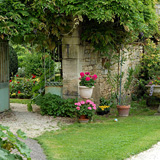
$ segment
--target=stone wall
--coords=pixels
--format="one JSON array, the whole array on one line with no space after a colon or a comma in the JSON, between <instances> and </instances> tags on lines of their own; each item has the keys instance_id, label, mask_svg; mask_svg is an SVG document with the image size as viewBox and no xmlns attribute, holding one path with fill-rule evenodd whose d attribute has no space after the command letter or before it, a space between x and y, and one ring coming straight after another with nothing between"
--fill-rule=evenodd
<instances>
[{"instance_id":1,"label":"stone wall","mask_svg":"<svg viewBox=\"0 0 160 160\"><path fill-rule=\"evenodd\" d=\"M79 97L79 91L78 87L79 83L80 72L89 72L92 74L96 74L98 75L98 79L96 80L96 84L93 95L94 100L98 105L99 99L100 97L104 97L106 98L110 95L111 91L111 85L107 82L107 78L108 70L104 68L104 63L107 59L99 54L94 52L92 47L86 43L85 44L81 44L78 30L77 30L70 36L66 36L63 38L62 45L62 53L63 59L62 63L63 71L63 97L66 98L72 98ZM125 80L128 68L129 67L135 67L139 62L140 56L139 58L141 51L142 53L142 47L135 45L136 46L131 45L133 46L128 46L125 50L125 56L127 59L124 64L122 69L125 73L124 76L124 80ZM118 73L118 64L114 64L110 69L113 74Z\"/></svg>"}]
</instances>

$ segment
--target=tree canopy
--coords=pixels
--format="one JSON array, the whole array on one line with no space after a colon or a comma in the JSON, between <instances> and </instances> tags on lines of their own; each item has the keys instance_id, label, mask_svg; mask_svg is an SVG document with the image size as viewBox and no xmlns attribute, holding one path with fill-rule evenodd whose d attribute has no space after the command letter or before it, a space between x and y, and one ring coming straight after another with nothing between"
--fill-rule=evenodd
<instances>
[{"instance_id":1,"label":"tree canopy","mask_svg":"<svg viewBox=\"0 0 160 160\"><path fill-rule=\"evenodd\" d=\"M62 38L64 34L69 33L74 27L79 25L81 29L81 39L90 42L98 51L105 52L106 48L111 48L115 49L121 44L125 43L129 43L137 40L141 32L141 36L148 38L157 32L158 32L158 17L156 14L155 8L156 0L95 0L97 1L89 0L0 0L0 36L2 39L6 38L16 42L29 41L29 42L41 44L40 46L44 45L53 50L57 42ZM70 23L73 21L75 23Z\"/></svg>"}]
</instances>

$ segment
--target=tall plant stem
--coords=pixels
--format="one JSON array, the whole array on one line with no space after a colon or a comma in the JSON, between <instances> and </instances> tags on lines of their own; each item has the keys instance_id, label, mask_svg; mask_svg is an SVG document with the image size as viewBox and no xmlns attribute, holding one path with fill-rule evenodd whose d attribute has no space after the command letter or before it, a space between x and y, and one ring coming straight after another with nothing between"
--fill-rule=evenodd
<instances>
[{"instance_id":1,"label":"tall plant stem","mask_svg":"<svg viewBox=\"0 0 160 160\"><path fill-rule=\"evenodd\" d=\"M120 82L119 95L119 106L121 103L121 93L122 79L122 55L123 53L122 54L121 52L120 57ZM122 51L123 52L123 46L122 47Z\"/></svg>"}]
</instances>

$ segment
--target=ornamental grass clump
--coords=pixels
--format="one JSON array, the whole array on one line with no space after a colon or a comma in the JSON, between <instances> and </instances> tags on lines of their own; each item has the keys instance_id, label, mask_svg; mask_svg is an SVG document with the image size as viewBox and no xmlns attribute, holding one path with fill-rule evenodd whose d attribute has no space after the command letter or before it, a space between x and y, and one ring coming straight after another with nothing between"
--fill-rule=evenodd
<instances>
[{"instance_id":1,"label":"ornamental grass clump","mask_svg":"<svg viewBox=\"0 0 160 160\"><path fill-rule=\"evenodd\" d=\"M76 107L77 105L76 110L77 115L78 119L81 115L85 115L87 118L91 119L95 112L97 108L96 109L96 104L90 100L85 100L87 101L82 101L75 103Z\"/></svg>"},{"instance_id":2,"label":"ornamental grass clump","mask_svg":"<svg viewBox=\"0 0 160 160\"><path fill-rule=\"evenodd\" d=\"M94 81L97 79L97 75L96 74L92 75L91 76L90 72L84 72L86 73L82 72L80 74L81 77L79 78L80 80L80 84L79 82L80 86L85 86L90 88L94 86L96 82Z\"/></svg>"}]
</instances>

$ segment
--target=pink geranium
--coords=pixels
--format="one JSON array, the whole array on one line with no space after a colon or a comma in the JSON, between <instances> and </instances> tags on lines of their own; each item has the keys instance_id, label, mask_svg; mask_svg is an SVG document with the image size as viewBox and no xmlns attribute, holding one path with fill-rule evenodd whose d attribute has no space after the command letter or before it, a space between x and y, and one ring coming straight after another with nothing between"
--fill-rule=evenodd
<instances>
[{"instance_id":1,"label":"pink geranium","mask_svg":"<svg viewBox=\"0 0 160 160\"><path fill-rule=\"evenodd\" d=\"M78 102L78 106L81 106L81 104L82 103Z\"/></svg>"},{"instance_id":2,"label":"pink geranium","mask_svg":"<svg viewBox=\"0 0 160 160\"><path fill-rule=\"evenodd\" d=\"M97 75L96 74L92 75L94 76L90 75L90 72L84 72L86 73L82 72L80 73L81 77L79 78L80 82L79 81L80 86L85 86L90 88L94 86L96 82L94 81L97 79Z\"/></svg>"},{"instance_id":3,"label":"pink geranium","mask_svg":"<svg viewBox=\"0 0 160 160\"><path fill-rule=\"evenodd\" d=\"M80 102L81 104L85 104L85 102L83 101Z\"/></svg>"},{"instance_id":4,"label":"pink geranium","mask_svg":"<svg viewBox=\"0 0 160 160\"><path fill-rule=\"evenodd\" d=\"M77 110L80 110L80 107L76 107Z\"/></svg>"},{"instance_id":5,"label":"pink geranium","mask_svg":"<svg viewBox=\"0 0 160 160\"><path fill-rule=\"evenodd\" d=\"M90 75L90 72L85 72L86 75Z\"/></svg>"},{"instance_id":6,"label":"pink geranium","mask_svg":"<svg viewBox=\"0 0 160 160\"><path fill-rule=\"evenodd\" d=\"M88 110L92 110L92 108L90 107L88 107Z\"/></svg>"},{"instance_id":7,"label":"pink geranium","mask_svg":"<svg viewBox=\"0 0 160 160\"><path fill-rule=\"evenodd\" d=\"M90 77L86 77L86 81L90 81Z\"/></svg>"},{"instance_id":8,"label":"pink geranium","mask_svg":"<svg viewBox=\"0 0 160 160\"><path fill-rule=\"evenodd\" d=\"M87 103L93 102L90 100L86 100L86 104Z\"/></svg>"},{"instance_id":9,"label":"pink geranium","mask_svg":"<svg viewBox=\"0 0 160 160\"><path fill-rule=\"evenodd\" d=\"M79 102L78 103L74 103L76 104L74 105L81 106L81 103Z\"/></svg>"},{"instance_id":10,"label":"pink geranium","mask_svg":"<svg viewBox=\"0 0 160 160\"><path fill-rule=\"evenodd\" d=\"M81 78L84 77L85 73L84 75L84 72L81 72L80 74Z\"/></svg>"},{"instance_id":11,"label":"pink geranium","mask_svg":"<svg viewBox=\"0 0 160 160\"><path fill-rule=\"evenodd\" d=\"M97 79L97 75L95 73L92 77L93 80L96 80Z\"/></svg>"},{"instance_id":12,"label":"pink geranium","mask_svg":"<svg viewBox=\"0 0 160 160\"><path fill-rule=\"evenodd\" d=\"M93 105L95 103L91 101L90 104Z\"/></svg>"},{"instance_id":13,"label":"pink geranium","mask_svg":"<svg viewBox=\"0 0 160 160\"><path fill-rule=\"evenodd\" d=\"M92 106L95 107L96 107L96 104L93 103Z\"/></svg>"},{"instance_id":14,"label":"pink geranium","mask_svg":"<svg viewBox=\"0 0 160 160\"><path fill-rule=\"evenodd\" d=\"M94 105L93 109L96 110L96 107Z\"/></svg>"}]
</instances>

